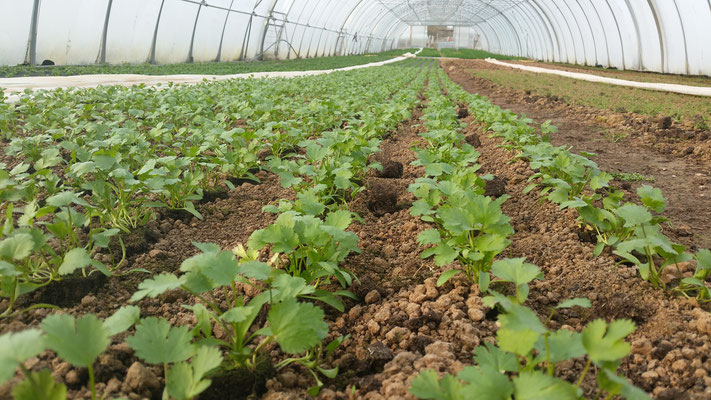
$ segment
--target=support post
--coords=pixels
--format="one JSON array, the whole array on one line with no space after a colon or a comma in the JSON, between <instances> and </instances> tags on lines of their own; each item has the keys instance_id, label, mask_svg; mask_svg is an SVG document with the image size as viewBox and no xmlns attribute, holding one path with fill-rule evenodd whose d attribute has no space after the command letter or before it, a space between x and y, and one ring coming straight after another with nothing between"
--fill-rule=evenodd
<instances>
[{"instance_id":1,"label":"support post","mask_svg":"<svg viewBox=\"0 0 711 400\"><path fill-rule=\"evenodd\" d=\"M199 19L200 13L202 8L205 3L206 5L205 0L202 0L198 8L195 19L191 37L190 45L189 49L187 62L191 63L194 62L193 52L194 44L194 40L197 26Z\"/></svg>"},{"instance_id":2,"label":"support post","mask_svg":"<svg viewBox=\"0 0 711 400\"><path fill-rule=\"evenodd\" d=\"M108 0L104 23L102 33L99 54L97 58L97 63L102 64L106 64L106 49L107 35L110 18L111 9L112 9L113 0Z\"/></svg>"},{"instance_id":3,"label":"support post","mask_svg":"<svg viewBox=\"0 0 711 400\"><path fill-rule=\"evenodd\" d=\"M39 14L40 0L34 0L31 20L30 31L28 41L28 46L24 64L37 65L36 58L36 47L38 27Z\"/></svg>"},{"instance_id":4,"label":"support post","mask_svg":"<svg viewBox=\"0 0 711 400\"><path fill-rule=\"evenodd\" d=\"M155 54L157 42L157 36L161 18L162 12L164 6L165 0L162 0L161 3L154 30L148 61L151 64L156 64L156 59Z\"/></svg>"}]
</instances>

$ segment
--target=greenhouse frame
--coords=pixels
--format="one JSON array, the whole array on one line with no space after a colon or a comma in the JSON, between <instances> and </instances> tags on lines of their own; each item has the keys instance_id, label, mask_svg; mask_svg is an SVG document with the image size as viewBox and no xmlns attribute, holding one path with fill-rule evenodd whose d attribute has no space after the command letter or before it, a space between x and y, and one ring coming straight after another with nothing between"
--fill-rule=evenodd
<instances>
[{"instance_id":1,"label":"greenhouse frame","mask_svg":"<svg viewBox=\"0 0 711 400\"><path fill-rule=\"evenodd\" d=\"M0 65L37 64L47 59L59 64L126 63L170 63L247 60L269 58L289 59L376 52L419 44L412 34L429 25L456 26L460 33L475 38L477 47L496 53L550 61L681 74L711 74L711 50L705 39L711 36L711 0L405 0L112 0L28 1L0 0L0 14L6 17L0 32Z\"/></svg>"}]
</instances>

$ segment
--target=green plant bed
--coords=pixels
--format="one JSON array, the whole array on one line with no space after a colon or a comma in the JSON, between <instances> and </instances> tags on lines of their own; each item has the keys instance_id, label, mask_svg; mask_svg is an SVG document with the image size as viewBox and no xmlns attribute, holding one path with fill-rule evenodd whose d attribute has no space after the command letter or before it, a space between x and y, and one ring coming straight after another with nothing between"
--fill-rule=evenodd
<instances>
[{"instance_id":1,"label":"green plant bed","mask_svg":"<svg viewBox=\"0 0 711 400\"><path fill-rule=\"evenodd\" d=\"M442 56L440 52L436 49L430 48L423 48L421 52L418 55L418 57L440 57Z\"/></svg>"},{"instance_id":2,"label":"green plant bed","mask_svg":"<svg viewBox=\"0 0 711 400\"><path fill-rule=\"evenodd\" d=\"M481 59L492 58L500 60L520 60L525 58L497 54L488 52L483 50L469 49L456 49L446 48L440 50L443 56L446 57L466 59Z\"/></svg>"},{"instance_id":3,"label":"green plant bed","mask_svg":"<svg viewBox=\"0 0 711 400\"><path fill-rule=\"evenodd\" d=\"M249 61L229 62L184 63L161 65L146 64L96 65L85 65L29 66L25 65L11 66L0 66L0 77L47 76L67 76L93 74L131 74L154 75L193 74L222 75L257 72L318 70L331 69L384 61L400 56L408 52L414 52L414 49L401 49L372 54L323 57L286 60Z\"/></svg>"}]
</instances>

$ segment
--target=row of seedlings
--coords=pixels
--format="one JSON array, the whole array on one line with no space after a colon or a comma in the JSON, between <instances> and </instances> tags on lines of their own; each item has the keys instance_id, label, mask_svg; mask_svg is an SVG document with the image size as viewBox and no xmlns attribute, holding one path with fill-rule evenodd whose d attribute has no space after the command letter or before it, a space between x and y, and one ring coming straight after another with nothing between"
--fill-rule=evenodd
<instances>
[{"instance_id":1,"label":"row of seedlings","mask_svg":"<svg viewBox=\"0 0 711 400\"><path fill-rule=\"evenodd\" d=\"M549 142L550 135L558 130L548 122L540 126L540 135L530 120L492 104L481 96L470 94L446 78L454 96L459 100L467 103L474 112L475 118L483 124L483 130L504 139L503 147L518 151L517 157L528 161L530 168L536 172L529 178L532 183L524 190L529 191L540 188L540 197L559 205L561 209L571 208L577 210L582 231L594 233L596 240L594 255L598 256L609 247L619 258L620 262L636 266L642 278L656 288L668 289L687 297L694 297L700 302L711 302L711 289L706 281L711 275L711 251L702 248L694 254L687 252L685 246L671 241L663 232L663 223L668 221L662 214L666 208L666 202L660 189L644 184L637 189L638 203L625 201L623 191L610 185L612 175L600 170L595 162L587 158L595 155L589 153L575 154L566 146L555 147ZM690 261L695 261L697 267L693 273L687 273L675 286L668 288L663 275L664 270L670 267L676 268Z\"/></svg>"},{"instance_id":2,"label":"row of seedlings","mask_svg":"<svg viewBox=\"0 0 711 400\"><path fill-rule=\"evenodd\" d=\"M437 264L442 266L457 262L459 266L442 273L438 281L439 286L461 272L488 295L483 299L485 306L499 308L496 346L489 343L477 348L474 355L475 366L464 367L457 375L446 374L440 378L434 370L425 370L411 382L410 392L421 399L507 399L516 398L579 399L584 395L581 386L588 373L595 373L600 393L606 392L608 399L618 395L630 399L647 398L646 394L615 373L622 359L632 348L623 340L636 329L630 320L617 320L609 324L600 319L591 322L580 332L550 329L549 323L556 310L573 307L590 307L589 299L578 298L566 300L554 307L543 323L536 313L524 304L529 295L529 283L535 279L544 279L539 267L525 262L525 258L507 258L495 260L511 243L509 238L513 233L508 217L502 213L500 205L507 199L505 195L493 200L484 195L484 182L489 176L477 177L477 152L463 140L460 130L462 125L457 119L456 104L442 92L441 80L449 95L458 99L456 87L449 84L443 71L439 68L430 81L429 102L423 117L428 130L423 136L424 148L418 149L419 163L425 166L427 176L410 187L419 199L413 206L412 213L433 224L435 228L422 232L418 238L421 245L429 247L422 252L421 257L434 256ZM587 356L586 365L574 384L555 376L556 366L564 361Z\"/></svg>"}]
</instances>

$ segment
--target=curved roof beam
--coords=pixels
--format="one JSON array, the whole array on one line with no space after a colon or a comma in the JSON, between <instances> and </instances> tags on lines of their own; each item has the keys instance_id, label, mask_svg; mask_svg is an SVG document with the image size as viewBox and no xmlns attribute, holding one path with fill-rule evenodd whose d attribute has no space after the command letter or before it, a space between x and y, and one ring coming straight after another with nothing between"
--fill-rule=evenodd
<instances>
[{"instance_id":1,"label":"curved roof beam","mask_svg":"<svg viewBox=\"0 0 711 400\"><path fill-rule=\"evenodd\" d=\"M467 15L461 15L463 21L472 22L476 25L484 22L488 19L498 16L503 18L514 34L513 36L515 40L517 49L514 53L518 55L522 55L522 49L520 39L520 34L511 20L503 11L506 11L492 4L493 0L486 3L479 1L475 2L478 8L473 8L474 4L461 0L458 6L454 9L454 13L447 13L450 18L459 9L467 11ZM399 2L396 4L385 3L385 0L377 0L392 13L398 15L398 19L405 23L412 24L413 20L410 19L415 11L414 9L408 9L407 4L403 8L403 3ZM432 0L428 1L420 1L417 3L420 7L425 6L420 9L429 11L432 4ZM479 14L486 9L493 10L493 13L485 18ZM446 22L454 22L441 20L436 22L448 25ZM515 6L518 3L506 3L511 7ZM422 22L431 22L434 26L434 21L426 20ZM459 23L454 25L461 25L462 21L458 21Z\"/></svg>"}]
</instances>

